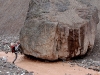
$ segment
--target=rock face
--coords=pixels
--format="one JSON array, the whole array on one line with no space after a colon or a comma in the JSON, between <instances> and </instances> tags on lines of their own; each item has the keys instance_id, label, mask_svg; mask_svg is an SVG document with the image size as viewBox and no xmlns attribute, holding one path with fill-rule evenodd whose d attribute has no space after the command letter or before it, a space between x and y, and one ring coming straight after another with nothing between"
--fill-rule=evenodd
<instances>
[{"instance_id":1,"label":"rock face","mask_svg":"<svg viewBox=\"0 0 100 75\"><path fill-rule=\"evenodd\" d=\"M70 58L77 56L80 56L86 54L88 50L93 48L95 37L96 30L98 22L99 22L98 13L97 9L94 7L90 5L84 4L81 3L76 0L38 0L31 0L30 2L28 11L24 27L21 29L20 36L21 45L23 50L24 54L29 55L31 55L39 58L51 60L61 59Z\"/></svg>"}]
</instances>

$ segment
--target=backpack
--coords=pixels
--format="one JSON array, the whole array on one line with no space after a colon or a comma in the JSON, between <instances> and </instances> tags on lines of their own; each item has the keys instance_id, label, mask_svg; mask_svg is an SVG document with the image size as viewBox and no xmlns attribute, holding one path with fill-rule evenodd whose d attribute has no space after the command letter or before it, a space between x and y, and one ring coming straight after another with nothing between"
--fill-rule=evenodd
<instances>
[{"instance_id":1,"label":"backpack","mask_svg":"<svg viewBox=\"0 0 100 75\"><path fill-rule=\"evenodd\" d=\"M15 47L15 52L20 52L22 55L21 45L19 44L18 43Z\"/></svg>"},{"instance_id":2,"label":"backpack","mask_svg":"<svg viewBox=\"0 0 100 75\"><path fill-rule=\"evenodd\" d=\"M16 52L19 51L19 45L21 44L19 44L15 46L15 50Z\"/></svg>"},{"instance_id":3,"label":"backpack","mask_svg":"<svg viewBox=\"0 0 100 75\"><path fill-rule=\"evenodd\" d=\"M11 46L11 50L13 54L15 51L15 46Z\"/></svg>"}]
</instances>

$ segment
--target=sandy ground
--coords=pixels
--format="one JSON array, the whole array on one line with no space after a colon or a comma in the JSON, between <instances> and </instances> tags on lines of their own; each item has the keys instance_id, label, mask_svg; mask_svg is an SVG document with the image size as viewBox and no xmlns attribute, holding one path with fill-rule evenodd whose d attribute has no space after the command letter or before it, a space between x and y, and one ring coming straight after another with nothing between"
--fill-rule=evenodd
<instances>
[{"instance_id":1,"label":"sandy ground","mask_svg":"<svg viewBox=\"0 0 100 75\"><path fill-rule=\"evenodd\" d=\"M95 71L83 68L76 65L73 66L67 62L58 61L56 62L46 62L40 61L35 59L31 60L22 55L19 55L17 61L16 60L15 64L20 67L29 71L33 71L35 75L87 75L89 73L93 75L100 75L100 73L99 73ZM0 57L6 56L8 60L8 62L12 62L14 58L14 54L10 53L10 52L7 54L3 53L5 52L0 52Z\"/></svg>"}]
</instances>

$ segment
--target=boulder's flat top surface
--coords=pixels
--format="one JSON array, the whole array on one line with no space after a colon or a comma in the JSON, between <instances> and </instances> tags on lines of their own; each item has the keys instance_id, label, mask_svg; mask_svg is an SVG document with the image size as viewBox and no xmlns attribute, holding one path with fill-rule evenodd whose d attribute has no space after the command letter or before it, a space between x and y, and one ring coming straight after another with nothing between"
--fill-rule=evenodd
<instances>
[{"instance_id":1,"label":"boulder's flat top surface","mask_svg":"<svg viewBox=\"0 0 100 75\"><path fill-rule=\"evenodd\" d=\"M32 60L28 59L21 55L19 55L17 60L15 64L20 67L29 71L33 71L35 75L87 75L88 73L94 75L100 75L98 72L91 70L76 66L77 65L71 65L70 63L66 62L59 61L57 62L44 62L34 59ZM10 53L6 54L4 52L0 52L0 57L5 56L9 56L7 57L9 62L12 62L14 58L13 59L14 55L15 54Z\"/></svg>"}]
</instances>

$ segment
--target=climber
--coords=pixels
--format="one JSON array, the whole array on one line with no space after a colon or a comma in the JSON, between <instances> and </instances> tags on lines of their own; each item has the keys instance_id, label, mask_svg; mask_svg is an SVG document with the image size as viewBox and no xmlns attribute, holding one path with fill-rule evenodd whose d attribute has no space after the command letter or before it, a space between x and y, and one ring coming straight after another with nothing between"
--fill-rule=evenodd
<instances>
[{"instance_id":1,"label":"climber","mask_svg":"<svg viewBox=\"0 0 100 75\"><path fill-rule=\"evenodd\" d=\"M16 61L18 55L18 49L17 49L18 47L17 46L18 44L15 43L11 43L11 46L10 47L11 47L11 51L12 51L12 53L14 53L15 54L15 58L12 63L14 64L15 61ZM17 47L17 48L16 48Z\"/></svg>"}]
</instances>

